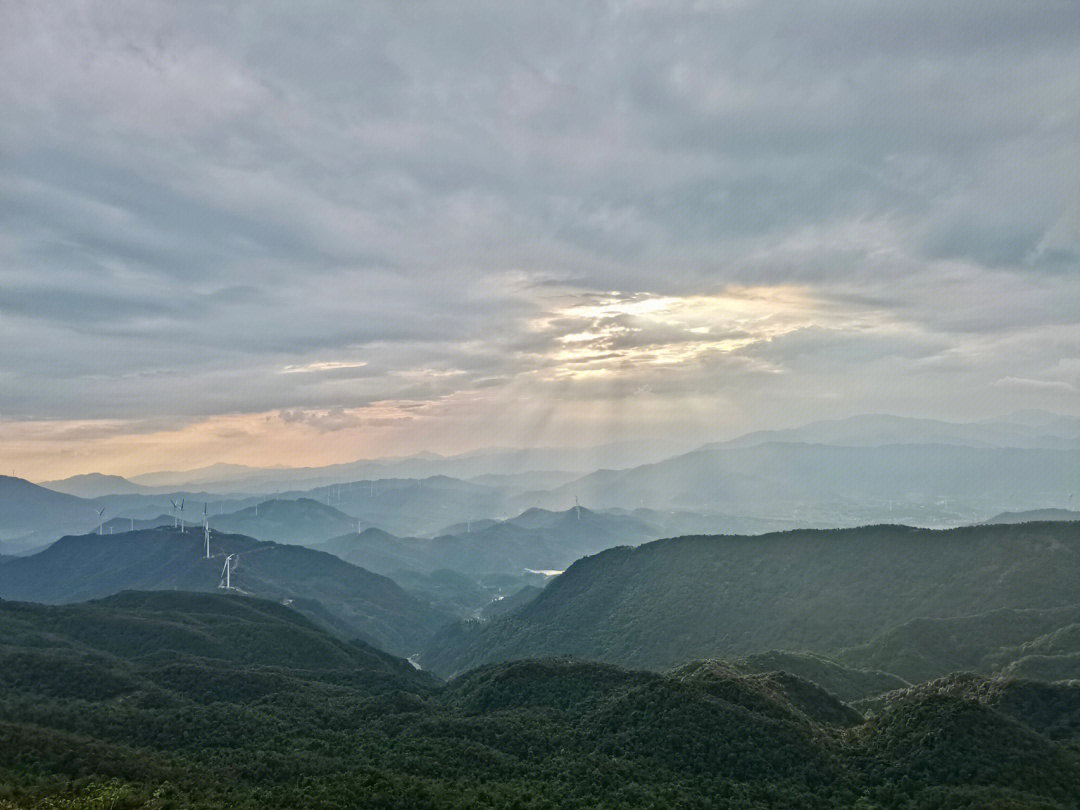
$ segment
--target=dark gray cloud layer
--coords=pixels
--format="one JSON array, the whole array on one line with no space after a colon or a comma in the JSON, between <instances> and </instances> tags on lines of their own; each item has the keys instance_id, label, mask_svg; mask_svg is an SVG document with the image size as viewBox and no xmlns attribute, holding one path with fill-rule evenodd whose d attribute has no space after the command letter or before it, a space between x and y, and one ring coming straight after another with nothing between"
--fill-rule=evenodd
<instances>
[{"instance_id":1,"label":"dark gray cloud layer","mask_svg":"<svg viewBox=\"0 0 1080 810\"><path fill-rule=\"evenodd\" d=\"M4 3L0 13L0 421L119 419L132 425L190 422L224 413L288 412L288 424L345 425L374 403L465 403L471 419L523 396L615 415L623 429L655 430L678 409L734 429L790 415L880 409L945 415L1037 405L1076 412L1080 372L1080 8L1073 2L848 3L719 1L522 4L490 3Z\"/></svg>"}]
</instances>

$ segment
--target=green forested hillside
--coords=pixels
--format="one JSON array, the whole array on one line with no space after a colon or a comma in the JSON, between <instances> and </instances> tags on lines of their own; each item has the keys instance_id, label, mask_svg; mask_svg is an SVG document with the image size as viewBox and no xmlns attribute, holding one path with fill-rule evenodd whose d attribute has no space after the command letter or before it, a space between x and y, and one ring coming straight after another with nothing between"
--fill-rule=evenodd
<instances>
[{"instance_id":1,"label":"green forested hillside","mask_svg":"<svg viewBox=\"0 0 1080 810\"><path fill-rule=\"evenodd\" d=\"M987 673L1003 671L1045 680L1080 678L1080 605L1046 609L1004 609L968 616L915 619L876 635L869 643L841 651L837 657L848 665L886 670L914 682L928 680L960 669Z\"/></svg>"},{"instance_id":2,"label":"green forested hillside","mask_svg":"<svg viewBox=\"0 0 1080 810\"><path fill-rule=\"evenodd\" d=\"M803 678L779 673L744 675L721 662L699 662L662 675L564 659L528 660L479 668L445 684L363 644L342 642L282 605L232 594L125 593L96 603L52 606L0 602L0 809L17 808L449 808L792 807L805 808L1073 808L1080 791L1080 758L1076 746L1080 688L965 678L892 692L871 708L869 719Z\"/></svg>"},{"instance_id":3,"label":"green forested hillside","mask_svg":"<svg viewBox=\"0 0 1080 810\"><path fill-rule=\"evenodd\" d=\"M842 700L853 701L903 688L907 685L905 681L893 674L879 670L854 668L821 655L775 651L770 651L733 660L729 663L737 671L745 673L787 672L817 684Z\"/></svg>"},{"instance_id":4,"label":"green forested hillside","mask_svg":"<svg viewBox=\"0 0 1080 810\"><path fill-rule=\"evenodd\" d=\"M0 598L59 603L98 598L129 589L180 589L198 591L218 591L226 555L233 554L232 585L245 592L277 600L291 600L295 607L346 637L360 637L380 647L405 656L418 651L426 639L450 617L402 590L392 580L346 563L335 556L306 548L259 541L249 537L213 532L211 542L212 557L205 560L202 530L182 532L165 527L119 534L66 536L38 554L10 561L0 568Z\"/></svg>"},{"instance_id":5,"label":"green forested hillside","mask_svg":"<svg viewBox=\"0 0 1080 810\"><path fill-rule=\"evenodd\" d=\"M880 633L920 617L942 618L983 613L999 609L1052 609L1075 603L1080 579L1080 522L965 527L941 532L889 525L830 531L797 531L757 536L684 537L654 542L635 548L615 548L578 561L521 610L486 624L467 623L450 626L432 641L422 659L425 666L445 674L487 662L540 655L568 654L631 666L661 669L706 656L728 658L780 649L830 654L869 642ZM872 657L858 661L859 666L890 671L884 663Z\"/></svg>"}]
</instances>

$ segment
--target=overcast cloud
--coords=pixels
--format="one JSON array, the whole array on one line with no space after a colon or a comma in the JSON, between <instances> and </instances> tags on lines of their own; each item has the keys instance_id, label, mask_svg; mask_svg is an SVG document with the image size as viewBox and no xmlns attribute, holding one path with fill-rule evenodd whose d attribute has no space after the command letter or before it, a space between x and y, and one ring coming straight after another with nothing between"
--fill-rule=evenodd
<instances>
[{"instance_id":1,"label":"overcast cloud","mask_svg":"<svg viewBox=\"0 0 1080 810\"><path fill-rule=\"evenodd\" d=\"M1029 406L1080 414L1080 7L1075 2L835 3L799 2L417 3L7 3L0 6L0 446L8 466L39 479L94 469L125 473L222 461L301 465L383 454L661 437L713 439L745 430L870 411L977 419Z\"/></svg>"}]
</instances>

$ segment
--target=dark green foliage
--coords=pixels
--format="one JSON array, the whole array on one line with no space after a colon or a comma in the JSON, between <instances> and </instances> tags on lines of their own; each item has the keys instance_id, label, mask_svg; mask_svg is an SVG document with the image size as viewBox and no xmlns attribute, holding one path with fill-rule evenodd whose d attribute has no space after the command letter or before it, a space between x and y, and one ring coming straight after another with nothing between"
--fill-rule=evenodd
<instances>
[{"instance_id":1,"label":"dark green foliage","mask_svg":"<svg viewBox=\"0 0 1080 810\"><path fill-rule=\"evenodd\" d=\"M840 699L846 701L854 701L905 687L908 683L896 676L882 671L851 668L825 656L807 653L796 653L771 651L733 660L729 663L738 671L744 673L788 672L820 686Z\"/></svg>"},{"instance_id":2,"label":"dark green foliage","mask_svg":"<svg viewBox=\"0 0 1080 810\"><path fill-rule=\"evenodd\" d=\"M1053 739L1080 739L1080 682L1047 683L1002 677L987 678L968 673L957 673L947 677L893 692L855 704L864 711L879 712L890 706L935 695L948 695L990 706L999 712Z\"/></svg>"},{"instance_id":3,"label":"dark green foliage","mask_svg":"<svg viewBox=\"0 0 1080 810\"><path fill-rule=\"evenodd\" d=\"M492 619L507 615L520 609L534 599L542 592L543 588L533 585L527 585L520 588L509 595L497 600L492 601L481 611L481 617L485 619Z\"/></svg>"},{"instance_id":4,"label":"dark green foliage","mask_svg":"<svg viewBox=\"0 0 1080 810\"><path fill-rule=\"evenodd\" d=\"M231 595L129 592L95 603L65 606L0 603L0 810L136 808L651 808L1073 808L1080 793L1080 769L1072 721L1080 704L1080 688L964 677L892 693L877 703L868 722L814 684L787 673L743 674L720 662L700 662L663 675L564 659L531 660L483 667L443 685L405 663L359 643L345 643L281 604Z\"/></svg>"},{"instance_id":5,"label":"dark green foliage","mask_svg":"<svg viewBox=\"0 0 1080 810\"><path fill-rule=\"evenodd\" d=\"M826 531L804 530L751 537L729 536L672 538L633 548L615 548L577 562L520 611L485 625L456 625L445 630L429 644L421 661L438 672L451 673L485 662L541 655L573 655L638 667L661 669L699 658L744 656L781 648L827 654L866 643L882 630L916 619L966 615L1001 609L1052 609L1075 603L1080 573L1080 522L966 527L942 532L889 525ZM871 658L858 665L906 675Z\"/></svg>"},{"instance_id":6,"label":"dark green foliage","mask_svg":"<svg viewBox=\"0 0 1080 810\"><path fill-rule=\"evenodd\" d=\"M1071 807L1080 794L1076 776L1077 756L1075 749L1059 746L1037 730L1043 723L1039 713L1015 717L1016 695L1032 688L1027 683L1014 686L971 676L957 676L888 694L867 724L854 732L858 762L874 780L905 783L910 790L946 785L1003 789L1003 798L1011 793L1038 796ZM1066 696L1071 712L1080 706L1080 691ZM903 769L897 768L897 761L905 763Z\"/></svg>"},{"instance_id":7,"label":"dark green foliage","mask_svg":"<svg viewBox=\"0 0 1080 810\"><path fill-rule=\"evenodd\" d=\"M412 571L394 571L391 578L409 592L426 601L445 613L460 618L472 616L492 599L494 592L482 586L475 580L457 572L446 569L439 569L428 574L422 574Z\"/></svg>"},{"instance_id":8,"label":"dark green foliage","mask_svg":"<svg viewBox=\"0 0 1080 810\"><path fill-rule=\"evenodd\" d=\"M1063 509L1039 509L1017 512L1003 512L985 521L988 524L1013 523L1027 523L1039 521L1080 521L1080 512Z\"/></svg>"},{"instance_id":9,"label":"dark green foliage","mask_svg":"<svg viewBox=\"0 0 1080 810\"><path fill-rule=\"evenodd\" d=\"M779 671L744 675L733 665L715 661L702 661L685 665L670 671L670 677L681 682L695 684L711 694L745 706L756 711L777 712L782 708L785 716L799 716L815 722L840 726L854 725L862 720L862 716L820 686L790 673Z\"/></svg>"},{"instance_id":10,"label":"dark green foliage","mask_svg":"<svg viewBox=\"0 0 1080 810\"><path fill-rule=\"evenodd\" d=\"M971 670L987 674L1000 671L1052 680L1080 677L1080 670L1075 655L1080 652L1080 606L1040 609L1003 609L975 615L946 618L918 618L879 634L868 643L841 652L838 656L844 662L856 666L886 670L914 682L932 679L958 670Z\"/></svg>"}]
</instances>

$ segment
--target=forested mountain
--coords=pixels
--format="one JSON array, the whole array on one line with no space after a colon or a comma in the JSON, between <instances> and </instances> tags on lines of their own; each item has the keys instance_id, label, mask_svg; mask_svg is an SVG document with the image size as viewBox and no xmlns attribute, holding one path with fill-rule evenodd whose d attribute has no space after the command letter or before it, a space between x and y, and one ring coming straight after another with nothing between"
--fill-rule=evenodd
<instances>
[{"instance_id":1,"label":"forested mountain","mask_svg":"<svg viewBox=\"0 0 1080 810\"><path fill-rule=\"evenodd\" d=\"M406 656L419 650L427 638L449 617L409 594L387 578L342 561L332 555L296 546L259 541L249 537L213 532L211 543L212 558L205 560L202 530L181 533L168 527L118 534L67 536L35 555L13 560L0 567L0 598L62 603L102 597L127 589L181 589L195 591L217 591L227 555L233 555L230 583L241 591L281 601L291 601L298 609L347 637L359 637L381 648Z\"/></svg>"},{"instance_id":2,"label":"forested mountain","mask_svg":"<svg viewBox=\"0 0 1080 810\"><path fill-rule=\"evenodd\" d=\"M273 601L230 594L207 594L190 591L124 591L100 600L66 605L50 605L0 600L0 632L10 664L12 648L41 645L53 652L65 651L92 662L99 655L131 661L148 658L163 662L185 657L226 662L240 666L357 670L382 675L403 686L430 686L435 681L399 659L357 640L343 640L325 631L295 610ZM54 675L51 680L61 690L62 678ZM8 685L15 677L8 668Z\"/></svg>"},{"instance_id":3,"label":"forested mountain","mask_svg":"<svg viewBox=\"0 0 1080 810\"><path fill-rule=\"evenodd\" d=\"M1048 681L1080 678L1080 606L1079 602L1066 607L1045 609L1002 609L974 615L944 618L918 618L880 633L867 643L841 652L838 657L849 665L887 670L914 682L926 680L954 671L1001 672Z\"/></svg>"},{"instance_id":4,"label":"forested mountain","mask_svg":"<svg viewBox=\"0 0 1080 810\"><path fill-rule=\"evenodd\" d=\"M770 651L732 660L728 663L734 670L743 673L787 672L818 685L844 701L855 701L904 688L908 685L906 681L895 675L880 670L856 668L818 654Z\"/></svg>"},{"instance_id":5,"label":"forested mountain","mask_svg":"<svg viewBox=\"0 0 1080 810\"><path fill-rule=\"evenodd\" d=\"M422 657L425 667L448 674L487 662L540 655L569 654L631 666L661 669L700 657L733 657L779 649L832 653L871 641L877 634L917 618L971 615L999 609L1048 609L1074 604L1080 579L1080 523L1039 523L1015 525L976 526L940 531L886 525L847 530L785 532L754 537L736 536L688 537L658 541L634 548L615 548L578 561L521 610L487 624L456 624L439 633ZM874 658L873 668L888 669Z\"/></svg>"},{"instance_id":6,"label":"forested mountain","mask_svg":"<svg viewBox=\"0 0 1080 810\"><path fill-rule=\"evenodd\" d=\"M95 603L59 607L0 602L0 808L271 808L364 806L411 808L723 807L880 808L998 807L1066 810L1080 793L1080 756L1076 753L1080 688L960 677L890 693L874 702L867 718L806 679L778 672L744 675L719 662L698 662L664 675L565 660L535 660L483 667L445 684L363 644L339 641L284 606L233 595L129 592Z\"/></svg>"}]
</instances>

